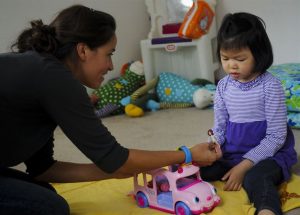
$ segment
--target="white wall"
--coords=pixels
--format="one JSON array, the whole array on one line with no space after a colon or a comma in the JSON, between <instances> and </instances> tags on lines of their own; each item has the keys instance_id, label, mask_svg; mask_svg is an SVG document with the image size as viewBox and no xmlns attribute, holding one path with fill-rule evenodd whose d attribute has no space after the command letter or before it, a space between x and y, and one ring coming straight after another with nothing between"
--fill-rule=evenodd
<instances>
[{"instance_id":1,"label":"white wall","mask_svg":"<svg viewBox=\"0 0 300 215\"><path fill-rule=\"evenodd\" d=\"M115 70L107 75L106 80L119 75L119 71L123 64L133 60L141 60L139 41L146 38L150 28L150 23L148 18L147 9L143 0L0 0L0 53L9 51L12 44L23 29L29 27L29 22L34 19L42 19L45 24L49 23L59 11L73 4L81 3L83 5L107 12L111 14L115 17L117 24L117 29L116 33L118 38L118 44L113 58Z\"/></svg>"},{"instance_id":2,"label":"white wall","mask_svg":"<svg viewBox=\"0 0 300 215\"><path fill-rule=\"evenodd\" d=\"M145 39L150 29L150 24L144 0L0 0L0 53L9 51L9 47L23 29L28 26L29 20L41 18L45 23L49 23L58 11L75 3L80 3L93 8L111 13L115 18L117 22L117 33L118 41L117 50L113 57L115 69L106 79L118 76L121 66L129 61L140 59L140 40ZM274 52L274 64L289 62L300 62L300 0L217 0L218 4L216 10L218 25L226 12L230 12L245 11L254 13L264 19L267 26L267 30L273 46Z\"/></svg>"},{"instance_id":3,"label":"white wall","mask_svg":"<svg viewBox=\"0 0 300 215\"><path fill-rule=\"evenodd\" d=\"M265 22L268 35L271 41L273 47L274 57L274 64L293 62L297 62L300 63L300 1L298 0L217 0L218 2L216 10L217 16L217 22L219 26L224 15L227 13L241 12L241 11L253 13L258 16L262 18Z\"/></svg>"}]
</instances>

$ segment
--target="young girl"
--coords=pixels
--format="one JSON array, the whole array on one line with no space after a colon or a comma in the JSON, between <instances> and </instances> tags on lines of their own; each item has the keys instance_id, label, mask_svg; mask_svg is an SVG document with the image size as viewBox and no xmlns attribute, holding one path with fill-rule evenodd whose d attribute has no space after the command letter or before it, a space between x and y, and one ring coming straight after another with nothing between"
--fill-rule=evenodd
<instances>
[{"instance_id":1,"label":"young girl","mask_svg":"<svg viewBox=\"0 0 300 215\"><path fill-rule=\"evenodd\" d=\"M250 200L256 208L256 214L282 214L279 197L276 186L289 179L291 166L296 163L297 157L294 147L294 137L292 131L287 127L285 97L280 81L266 71L273 61L272 47L266 32L263 20L257 16L247 13L236 13L226 15L219 30L217 39L218 43L217 51L218 57L227 76L220 80L216 89L214 108L215 115L213 131L217 142L220 144L223 156L211 166L201 168L201 174L204 180L226 180L224 190L231 191L240 190L242 186L246 191Z\"/></svg>"}]
</instances>

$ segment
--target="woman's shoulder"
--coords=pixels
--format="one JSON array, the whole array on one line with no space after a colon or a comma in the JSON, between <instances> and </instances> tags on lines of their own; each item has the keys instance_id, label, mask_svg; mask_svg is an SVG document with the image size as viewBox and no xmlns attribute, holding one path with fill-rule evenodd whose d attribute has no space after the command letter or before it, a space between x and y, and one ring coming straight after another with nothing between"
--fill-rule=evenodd
<instances>
[{"instance_id":1,"label":"woman's shoulder","mask_svg":"<svg viewBox=\"0 0 300 215\"><path fill-rule=\"evenodd\" d=\"M1 53L0 55L0 59L11 59L9 58L16 59L29 60L34 61L41 58L42 56L43 55L39 53L31 50L30 51L22 52L21 53L17 52L13 52Z\"/></svg>"},{"instance_id":2,"label":"woman's shoulder","mask_svg":"<svg viewBox=\"0 0 300 215\"><path fill-rule=\"evenodd\" d=\"M60 69L66 70L66 68L61 61L60 62L57 58L50 54L46 53L40 53L33 51L28 51L24 53L25 57L30 58L36 61L36 63L40 64L40 66L45 67L51 65L55 66Z\"/></svg>"},{"instance_id":3,"label":"woman's shoulder","mask_svg":"<svg viewBox=\"0 0 300 215\"><path fill-rule=\"evenodd\" d=\"M53 86L64 89L66 85L69 86L78 87L80 84L78 80L74 78L72 72L59 60L51 54L43 53L39 53L35 51L28 51L21 53L6 53L3 57L7 59L5 64L6 68L6 71L12 71L18 77L22 77L22 82L28 82L33 83L36 87L41 88L53 88Z\"/></svg>"},{"instance_id":4,"label":"woman's shoulder","mask_svg":"<svg viewBox=\"0 0 300 215\"><path fill-rule=\"evenodd\" d=\"M49 64L56 64L63 69L63 65L53 56L49 54L44 54L34 51L30 51L32 50L21 53L16 52L12 52L4 53L0 54L0 62L2 67L7 67L16 68L20 65L23 69L30 68L31 68L31 71L34 71L35 69L39 70L45 66Z\"/></svg>"},{"instance_id":5,"label":"woman's shoulder","mask_svg":"<svg viewBox=\"0 0 300 215\"><path fill-rule=\"evenodd\" d=\"M29 52L20 53L16 52L12 52L2 53L0 54L0 58L1 66L9 65L9 64L14 62L17 64L23 62L23 64L33 62L38 63L37 59L38 59L36 55L35 55L33 51L27 51Z\"/></svg>"},{"instance_id":6,"label":"woman's shoulder","mask_svg":"<svg viewBox=\"0 0 300 215\"><path fill-rule=\"evenodd\" d=\"M19 54L20 61L25 65L34 70L37 76L37 78L53 78L58 79L62 76L68 76L72 79L72 74L62 62L52 55L51 54L43 53L39 53L35 51L27 51Z\"/></svg>"}]
</instances>

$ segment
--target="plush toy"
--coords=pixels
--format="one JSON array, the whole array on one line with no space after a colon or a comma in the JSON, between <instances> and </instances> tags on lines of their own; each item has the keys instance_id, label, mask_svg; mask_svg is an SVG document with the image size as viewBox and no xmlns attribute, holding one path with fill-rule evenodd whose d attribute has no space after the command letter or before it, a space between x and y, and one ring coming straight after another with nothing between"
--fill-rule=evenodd
<instances>
[{"instance_id":1,"label":"plush toy","mask_svg":"<svg viewBox=\"0 0 300 215\"><path fill-rule=\"evenodd\" d=\"M187 80L180 76L173 73L165 72L161 72L159 76L137 90L130 96L125 97L121 100L121 104L125 106L125 113L129 116L134 117L138 117L143 115L145 110L155 111L159 109L176 108L183 108L188 107L195 106L199 108L205 108L213 103L213 97L215 89L215 85L211 83L204 85L205 86L194 85ZM149 93L149 91L155 89L155 93Z\"/></svg>"},{"instance_id":2,"label":"plush toy","mask_svg":"<svg viewBox=\"0 0 300 215\"><path fill-rule=\"evenodd\" d=\"M134 91L145 84L144 68L142 63L140 61L136 61L128 65L123 66L125 72L118 78L110 81L93 92L91 96L91 100L95 102L96 114L99 117L104 117L110 115L114 115L124 113L124 107L120 104L120 100L125 97L132 94Z\"/></svg>"}]
</instances>

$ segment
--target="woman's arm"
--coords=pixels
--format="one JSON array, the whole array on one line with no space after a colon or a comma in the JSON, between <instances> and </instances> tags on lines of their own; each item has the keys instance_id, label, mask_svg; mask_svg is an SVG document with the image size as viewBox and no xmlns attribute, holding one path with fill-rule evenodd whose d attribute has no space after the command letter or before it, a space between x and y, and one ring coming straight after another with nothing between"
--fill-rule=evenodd
<instances>
[{"instance_id":1,"label":"woman's arm","mask_svg":"<svg viewBox=\"0 0 300 215\"><path fill-rule=\"evenodd\" d=\"M36 177L35 178L40 181L54 182L57 183L78 182L91 181L107 179L112 177L111 175L104 172L100 169L94 164L85 164L57 161L59 162L56 162L48 169L43 173Z\"/></svg>"},{"instance_id":2,"label":"woman's arm","mask_svg":"<svg viewBox=\"0 0 300 215\"><path fill-rule=\"evenodd\" d=\"M135 173L142 172L170 165L175 164L183 163L185 159L185 154L181 151L151 151L135 150L131 149L129 153L129 157L123 166L116 171L116 173L120 173L122 175L126 175ZM197 163L201 164L202 166L211 165L215 161L220 158L221 154L220 150L218 149L217 145L213 149L209 147L209 143L201 143L196 145L190 149L192 156L192 160Z\"/></svg>"},{"instance_id":3,"label":"woman's arm","mask_svg":"<svg viewBox=\"0 0 300 215\"><path fill-rule=\"evenodd\" d=\"M185 159L185 154L181 151L150 151L130 149L129 152L129 156L126 162L115 172L110 174L106 173L99 168L94 164L80 164L65 162L57 162L52 165L49 169L40 175L35 178L38 180L52 182L78 182L89 181L102 180L112 178L122 178L131 177L134 173L143 172L149 170L154 169L173 164L183 163ZM216 150L209 148L208 143L204 143L196 145L190 149L192 156L193 161L198 162L202 164L209 165L219 158L219 156Z\"/></svg>"}]
</instances>

